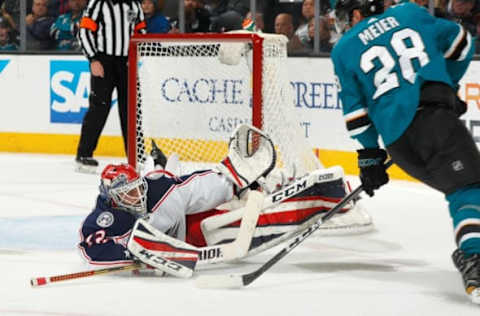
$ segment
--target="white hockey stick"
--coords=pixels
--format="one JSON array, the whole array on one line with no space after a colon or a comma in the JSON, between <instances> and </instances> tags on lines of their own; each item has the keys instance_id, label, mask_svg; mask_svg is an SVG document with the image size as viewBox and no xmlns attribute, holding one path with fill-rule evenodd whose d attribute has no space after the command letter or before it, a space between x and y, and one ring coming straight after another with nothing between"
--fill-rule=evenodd
<instances>
[{"instance_id":1,"label":"white hockey stick","mask_svg":"<svg viewBox=\"0 0 480 316\"><path fill-rule=\"evenodd\" d=\"M239 209L243 215L238 233L236 239L231 243L200 248L200 254L199 261L202 263L212 263L224 261L230 261L239 259L245 257L248 252L256 227L259 215L263 207L262 207L264 200L264 195L258 191L250 191L248 197L247 203L243 208Z\"/></svg>"},{"instance_id":2,"label":"white hockey stick","mask_svg":"<svg viewBox=\"0 0 480 316\"><path fill-rule=\"evenodd\" d=\"M219 246L218 251L222 253L222 261L230 261L242 258L246 256L250 247L251 242L257 226L258 217L260 214L264 200L264 195L258 191L249 191L247 203L242 209L243 216L240 224L240 228L238 232L237 237L233 242L217 246L202 248L201 253L208 254L213 249ZM209 260L208 255L207 257L200 255L200 262L204 262Z\"/></svg>"}]
</instances>

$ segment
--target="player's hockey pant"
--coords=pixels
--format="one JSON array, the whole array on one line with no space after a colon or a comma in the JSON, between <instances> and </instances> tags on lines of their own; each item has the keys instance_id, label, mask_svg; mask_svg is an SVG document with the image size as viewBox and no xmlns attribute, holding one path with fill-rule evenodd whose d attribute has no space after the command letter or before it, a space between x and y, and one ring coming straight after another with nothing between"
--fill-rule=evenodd
<instances>
[{"instance_id":1,"label":"player's hockey pant","mask_svg":"<svg viewBox=\"0 0 480 316\"><path fill-rule=\"evenodd\" d=\"M449 203L450 214L453 220L456 241L458 246L467 253L480 253L480 154L471 135L468 130L452 111L439 107L427 107L419 110L410 126L399 139L387 147L388 151L395 163L412 176L420 180L426 184L444 193Z\"/></svg>"},{"instance_id":2,"label":"player's hockey pant","mask_svg":"<svg viewBox=\"0 0 480 316\"><path fill-rule=\"evenodd\" d=\"M92 157L94 151L98 143L99 138L107 119L111 106L112 94L115 87L117 91L118 101L118 107L125 150L127 147L127 85L128 72L127 67L127 58L101 55L97 59L102 63L104 70L104 77L99 77L91 76L91 90L89 98L89 107L84 117L81 130L80 140L77 152L77 156L82 157Z\"/></svg>"}]
</instances>

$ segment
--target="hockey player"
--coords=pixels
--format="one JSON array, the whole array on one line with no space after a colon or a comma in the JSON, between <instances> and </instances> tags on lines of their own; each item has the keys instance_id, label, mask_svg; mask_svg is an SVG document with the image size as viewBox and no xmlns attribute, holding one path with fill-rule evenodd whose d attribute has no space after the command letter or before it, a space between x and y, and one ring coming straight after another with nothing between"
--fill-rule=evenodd
<instances>
[{"instance_id":1,"label":"hockey player","mask_svg":"<svg viewBox=\"0 0 480 316\"><path fill-rule=\"evenodd\" d=\"M175 276L175 272L154 264L167 258L172 266L179 264L179 270L187 269L190 274L198 260L207 262L218 254L217 248L204 248L208 246L229 243L237 237L237 232L242 229L238 220L244 221L246 215L238 212L244 208L235 205L242 205L246 195L249 203L249 187L256 184L261 175L267 176L275 163L274 145L266 138L253 137L255 153L250 152L253 147L241 140L252 132L252 127L238 129L231 143L229 155L214 169L199 171L178 177L165 169L154 170L142 177L129 165L107 165L101 175L100 191L95 207L82 224L79 247L83 257L92 265L109 265L128 264L138 259ZM254 234L247 242L249 255L265 250L295 235L303 224L315 222L320 214L331 208L346 195L341 168L335 167L312 173L314 182L293 182L269 196L272 208L265 210L257 217L252 217ZM141 256L147 252L162 250L163 255L153 263ZM250 148L247 153L242 153L242 148ZM145 229L150 231L145 235ZM186 276L181 273L177 276Z\"/></svg>"},{"instance_id":2,"label":"hockey player","mask_svg":"<svg viewBox=\"0 0 480 316\"><path fill-rule=\"evenodd\" d=\"M462 275L466 291L473 301L480 304L480 154L470 133L458 118L466 111L466 104L458 98L456 92L473 54L473 42L469 33L460 25L451 21L432 17L426 9L411 3L403 3L383 10L383 0L339 0L336 6L337 25L350 28L335 46L331 56L338 81L346 125L351 137L359 141L363 148L358 151L358 161L361 181L365 190L370 196L389 180L384 165L388 153L396 164L409 174L445 194L452 219L458 248L452 256L455 265ZM387 150L380 149L378 137L381 136Z\"/></svg>"}]
</instances>

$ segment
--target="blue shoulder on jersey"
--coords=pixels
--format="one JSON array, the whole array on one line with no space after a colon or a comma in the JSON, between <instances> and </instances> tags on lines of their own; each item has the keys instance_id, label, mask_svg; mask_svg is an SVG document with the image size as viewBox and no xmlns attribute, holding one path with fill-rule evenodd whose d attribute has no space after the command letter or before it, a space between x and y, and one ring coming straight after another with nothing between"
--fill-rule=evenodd
<instances>
[{"instance_id":1,"label":"blue shoulder on jersey","mask_svg":"<svg viewBox=\"0 0 480 316\"><path fill-rule=\"evenodd\" d=\"M126 247L131 230L136 220L132 214L112 207L110 203L103 198L99 196L94 209L86 218L80 230L81 239L79 246L82 254L90 264L123 264L132 262L132 259Z\"/></svg>"},{"instance_id":2,"label":"blue shoulder on jersey","mask_svg":"<svg viewBox=\"0 0 480 316\"><path fill-rule=\"evenodd\" d=\"M148 185L147 202L147 208L148 212L152 212L152 211L160 200L162 200L167 193L176 185L183 183L185 180L189 179L192 175L205 172L205 170L198 171L185 175L178 177L166 171L159 170L153 172L149 174L145 177Z\"/></svg>"}]
</instances>

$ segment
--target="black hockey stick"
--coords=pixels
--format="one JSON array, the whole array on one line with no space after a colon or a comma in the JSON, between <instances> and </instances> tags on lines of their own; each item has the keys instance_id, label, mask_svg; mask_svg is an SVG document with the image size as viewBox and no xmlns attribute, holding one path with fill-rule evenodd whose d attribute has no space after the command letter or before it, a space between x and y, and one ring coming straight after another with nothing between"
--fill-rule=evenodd
<instances>
[{"instance_id":1,"label":"black hockey stick","mask_svg":"<svg viewBox=\"0 0 480 316\"><path fill-rule=\"evenodd\" d=\"M311 226L306 229L296 237L285 247L260 267L254 271L249 273L238 275L207 275L198 277L196 281L196 285L203 288L239 288L250 284L273 266L318 229L326 221L341 210L344 206L357 197L363 190L362 184L346 196L334 207L325 214L321 219ZM387 170L394 162L390 159L385 165Z\"/></svg>"}]
</instances>

